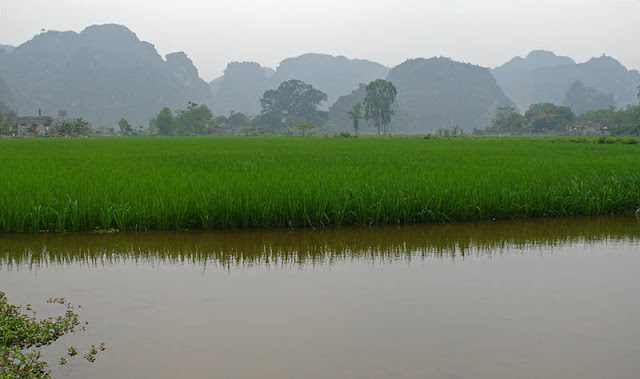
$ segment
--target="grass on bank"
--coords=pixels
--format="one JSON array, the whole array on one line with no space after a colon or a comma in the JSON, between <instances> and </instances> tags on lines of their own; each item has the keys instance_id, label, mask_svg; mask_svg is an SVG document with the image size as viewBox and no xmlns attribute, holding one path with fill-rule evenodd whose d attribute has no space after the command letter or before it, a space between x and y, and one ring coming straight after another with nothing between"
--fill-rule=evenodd
<instances>
[{"instance_id":1,"label":"grass on bank","mask_svg":"<svg viewBox=\"0 0 640 379\"><path fill-rule=\"evenodd\" d=\"M362 138L212 137L154 137L146 138L36 139L0 140L0 232L72 231L115 228L120 230L290 227L413 223L627 213L635 211L640 203L640 146L632 144L572 143L567 139L483 138L441 139L374 137Z\"/></svg>"}]
</instances>

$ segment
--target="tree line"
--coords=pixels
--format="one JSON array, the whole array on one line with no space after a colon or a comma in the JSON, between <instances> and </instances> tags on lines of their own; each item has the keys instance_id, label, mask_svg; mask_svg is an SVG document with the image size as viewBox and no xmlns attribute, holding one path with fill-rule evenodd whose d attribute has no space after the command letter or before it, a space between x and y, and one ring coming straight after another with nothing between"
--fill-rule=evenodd
<instances>
[{"instance_id":1,"label":"tree line","mask_svg":"<svg viewBox=\"0 0 640 379\"><path fill-rule=\"evenodd\" d=\"M327 100L327 94L300 80L293 79L281 83L278 88L265 91L260 101L261 113L253 118L240 112L233 112L228 116L215 116L206 105L189 102L187 109L174 112L168 107L163 108L150 122L150 134L169 135L234 134L271 134L283 132L287 134L299 133L305 135L314 129L325 124L328 120L328 112L320 110L321 103ZM367 94L363 104L358 102L348 114L353 121L354 132L358 134L360 125L359 121L363 119L371 123L379 133L387 134L393 112L391 106L395 99L397 92L393 84L384 80L376 80L367 85ZM126 119L122 119L119 123L120 133L130 135L135 134Z\"/></svg>"},{"instance_id":2,"label":"tree line","mask_svg":"<svg viewBox=\"0 0 640 379\"><path fill-rule=\"evenodd\" d=\"M520 114L515 108L508 106L497 107L491 125L484 130L485 133L498 134L505 133L517 135L524 134L543 134L547 133L562 134L583 133L585 128L590 127L598 133L603 134L609 134L613 136L640 136L640 105L629 105L623 108L617 109L611 106L605 109L589 110L577 116L568 106L561 106L550 103L542 103L540 104L532 104L524 114ZM640 100L640 87L638 96Z\"/></svg>"}]
</instances>

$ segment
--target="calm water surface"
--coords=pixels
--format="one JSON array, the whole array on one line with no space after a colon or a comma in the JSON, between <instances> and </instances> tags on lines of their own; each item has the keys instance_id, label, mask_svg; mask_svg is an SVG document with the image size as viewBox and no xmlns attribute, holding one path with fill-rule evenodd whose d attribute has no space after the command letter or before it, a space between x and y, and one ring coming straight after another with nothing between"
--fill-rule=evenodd
<instances>
[{"instance_id":1,"label":"calm water surface","mask_svg":"<svg viewBox=\"0 0 640 379\"><path fill-rule=\"evenodd\" d=\"M44 303L47 298L62 296L81 306L81 319L90 321L89 330L68 335L44 350L56 378L537 378L640 378L640 222L630 216L563 220L312 230L186 232L141 234L0 236L0 287L13 303L33 303L41 316L60 313L64 308ZM109 346L92 365L78 356L63 367L56 363L70 345L83 351L103 341Z\"/></svg>"}]
</instances>

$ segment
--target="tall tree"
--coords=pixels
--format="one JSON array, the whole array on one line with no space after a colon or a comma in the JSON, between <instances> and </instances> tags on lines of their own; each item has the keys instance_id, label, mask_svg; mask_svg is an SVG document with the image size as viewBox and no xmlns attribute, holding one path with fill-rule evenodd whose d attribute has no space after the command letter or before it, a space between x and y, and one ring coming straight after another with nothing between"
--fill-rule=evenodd
<instances>
[{"instance_id":1,"label":"tall tree","mask_svg":"<svg viewBox=\"0 0 640 379\"><path fill-rule=\"evenodd\" d=\"M151 125L156 132L161 135L169 135L173 134L174 128L174 117L172 112L170 108L164 107L155 118L151 121Z\"/></svg>"},{"instance_id":2,"label":"tall tree","mask_svg":"<svg viewBox=\"0 0 640 379\"><path fill-rule=\"evenodd\" d=\"M492 133L507 133L520 134L524 131L525 121L524 117L518 113L516 109L510 106L498 106L495 111L495 115L489 128L487 128L487 132Z\"/></svg>"},{"instance_id":3,"label":"tall tree","mask_svg":"<svg viewBox=\"0 0 640 379\"><path fill-rule=\"evenodd\" d=\"M226 122L227 122L232 125L237 126L248 126L251 124L251 120L248 116L241 112L234 112L232 111L229 117Z\"/></svg>"},{"instance_id":4,"label":"tall tree","mask_svg":"<svg viewBox=\"0 0 640 379\"><path fill-rule=\"evenodd\" d=\"M540 104L532 104L526 112L524 116L526 122L526 126L529 131L539 133L543 133L552 131L561 132L566 130L566 126L573 122L576 116L568 106L560 106L550 103L542 103Z\"/></svg>"},{"instance_id":5,"label":"tall tree","mask_svg":"<svg viewBox=\"0 0 640 379\"><path fill-rule=\"evenodd\" d=\"M385 135L387 132L387 127L391 120L391 117L394 113L391 107L396 98L397 92L396 87L390 82L382 79L378 79L369 83L366 88L366 96L364 102L365 112L364 119L368 121L372 121L377 130L380 135L381 129Z\"/></svg>"},{"instance_id":6,"label":"tall tree","mask_svg":"<svg viewBox=\"0 0 640 379\"><path fill-rule=\"evenodd\" d=\"M352 122L355 134L358 135L359 127L359 122L361 118L362 120L362 103L357 103L353 106L352 110L347 112L348 115Z\"/></svg>"},{"instance_id":7,"label":"tall tree","mask_svg":"<svg viewBox=\"0 0 640 379\"><path fill-rule=\"evenodd\" d=\"M319 111L319 107L322 102L327 100L326 94L299 80L293 80L282 82L276 90L270 90L266 91L260 101L262 109L261 116L261 121L270 121L272 127L278 127L282 126L282 120L288 116L294 116L303 118L309 122L317 122L328 117Z\"/></svg>"},{"instance_id":8,"label":"tall tree","mask_svg":"<svg viewBox=\"0 0 640 379\"><path fill-rule=\"evenodd\" d=\"M17 113L12 110L0 110L0 134L8 135L12 133L15 122L17 118Z\"/></svg>"},{"instance_id":9,"label":"tall tree","mask_svg":"<svg viewBox=\"0 0 640 379\"><path fill-rule=\"evenodd\" d=\"M128 135L132 134L133 129L129 122L126 119L122 118L121 119L118 123L119 128L121 133Z\"/></svg>"},{"instance_id":10,"label":"tall tree","mask_svg":"<svg viewBox=\"0 0 640 379\"><path fill-rule=\"evenodd\" d=\"M199 134L205 134L210 132L210 130L213 126L213 115L210 109L205 105L189 102L187 110L179 110L175 120L175 125L174 132L184 135Z\"/></svg>"}]
</instances>

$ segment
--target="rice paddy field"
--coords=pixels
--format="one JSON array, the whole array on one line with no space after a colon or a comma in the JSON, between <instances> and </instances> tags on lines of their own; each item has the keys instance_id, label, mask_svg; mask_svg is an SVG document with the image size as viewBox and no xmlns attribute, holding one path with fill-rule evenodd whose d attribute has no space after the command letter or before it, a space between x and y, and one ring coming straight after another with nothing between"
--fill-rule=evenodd
<instances>
[{"instance_id":1,"label":"rice paddy field","mask_svg":"<svg viewBox=\"0 0 640 379\"><path fill-rule=\"evenodd\" d=\"M480 138L438 139L387 137L382 138L220 137L107 137L78 139L0 139L0 232L23 233L44 231L221 229L228 228L306 227L440 222L610 214L632 214L640 205L640 144L622 144L572 143L569 139Z\"/></svg>"}]
</instances>

